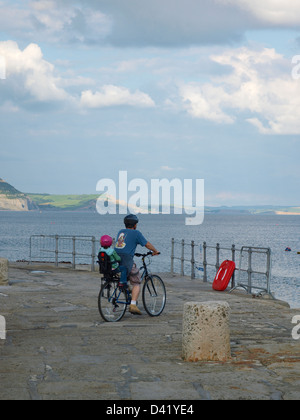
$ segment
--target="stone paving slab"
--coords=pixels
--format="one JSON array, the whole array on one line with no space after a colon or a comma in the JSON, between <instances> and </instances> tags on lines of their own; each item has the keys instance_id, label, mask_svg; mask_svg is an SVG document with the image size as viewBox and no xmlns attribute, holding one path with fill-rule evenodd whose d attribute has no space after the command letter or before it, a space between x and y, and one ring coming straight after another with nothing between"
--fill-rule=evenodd
<instances>
[{"instance_id":1,"label":"stone paving slab","mask_svg":"<svg viewBox=\"0 0 300 420\"><path fill-rule=\"evenodd\" d=\"M300 314L300 310L294 310L279 302L249 297L238 291L231 294L213 291L210 284L180 276L174 277L167 273L161 274L167 286L167 307L159 318L150 318L143 309L143 315L138 317L127 313L120 323L104 323L96 307L100 284L100 274L86 271L77 271L49 266L31 266L24 264L10 264L9 273L10 286L0 286L0 314L5 317L7 325L7 340L0 340L0 400L6 400L220 400L287 400L300 398L300 340L292 339L292 317ZM230 305L231 359L227 362L184 362L182 358L182 318L184 303L190 301L206 302L211 300L226 301Z\"/></svg>"}]
</instances>

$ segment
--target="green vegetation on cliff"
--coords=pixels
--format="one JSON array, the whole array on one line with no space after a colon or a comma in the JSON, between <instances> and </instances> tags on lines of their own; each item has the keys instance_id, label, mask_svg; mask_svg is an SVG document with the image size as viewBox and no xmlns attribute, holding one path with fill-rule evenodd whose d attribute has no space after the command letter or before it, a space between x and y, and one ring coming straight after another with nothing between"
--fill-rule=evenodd
<instances>
[{"instance_id":1,"label":"green vegetation on cliff","mask_svg":"<svg viewBox=\"0 0 300 420\"><path fill-rule=\"evenodd\" d=\"M28 196L39 208L41 210L96 210L96 201L99 197L99 195L61 195L39 194L35 194L29 193Z\"/></svg>"},{"instance_id":2,"label":"green vegetation on cliff","mask_svg":"<svg viewBox=\"0 0 300 420\"><path fill-rule=\"evenodd\" d=\"M8 197L9 198L22 198L26 195L19 191L11 185L2 179L0 177L0 195L4 195Z\"/></svg>"}]
</instances>

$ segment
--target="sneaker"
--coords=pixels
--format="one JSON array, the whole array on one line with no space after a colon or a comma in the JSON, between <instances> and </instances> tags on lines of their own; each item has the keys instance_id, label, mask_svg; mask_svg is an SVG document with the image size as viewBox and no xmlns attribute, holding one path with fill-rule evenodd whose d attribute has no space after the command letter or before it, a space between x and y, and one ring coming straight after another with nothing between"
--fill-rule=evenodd
<instances>
[{"instance_id":1,"label":"sneaker","mask_svg":"<svg viewBox=\"0 0 300 420\"><path fill-rule=\"evenodd\" d=\"M129 311L130 313L138 315L142 315L141 311L139 309L136 305L130 304Z\"/></svg>"}]
</instances>

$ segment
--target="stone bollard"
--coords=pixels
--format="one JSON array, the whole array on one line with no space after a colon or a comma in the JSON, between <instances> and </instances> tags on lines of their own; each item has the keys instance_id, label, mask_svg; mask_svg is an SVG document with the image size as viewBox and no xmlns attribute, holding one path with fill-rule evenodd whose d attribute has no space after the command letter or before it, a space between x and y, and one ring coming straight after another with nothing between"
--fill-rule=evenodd
<instances>
[{"instance_id":1,"label":"stone bollard","mask_svg":"<svg viewBox=\"0 0 300 420\"><path fill-rule=\"evenodd\" d=\"M183 357L185 361L195 362L200 361L226 361L231 358L230 338L229 317L230 308L227 302L215 301L202 302L204 303L194 302L188 302L184 304L183 323Z\"/></svg>"},{"instance_id":2,"label":"stone bollard","mask_svg":"<svg viewBox=\"0 0 300 420\"><path fill-rule=\"evenodd\" d=\"M7 285L8 283L8 260L3 258L0 258L0 286Z\"/></svg>"}]
</instances>

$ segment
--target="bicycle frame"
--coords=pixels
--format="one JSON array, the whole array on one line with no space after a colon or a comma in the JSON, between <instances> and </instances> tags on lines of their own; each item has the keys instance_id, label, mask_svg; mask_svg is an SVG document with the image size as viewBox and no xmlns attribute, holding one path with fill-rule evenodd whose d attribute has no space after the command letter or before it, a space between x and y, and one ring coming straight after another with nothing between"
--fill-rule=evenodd
<instances>
[{"instance_id":1,"label":"bicycle frame","mask_svg":"<svg viewBox=\"0 0 300 420\"><path fill-rule=\"evenodd\" d=\"M116 303L129 305L131 301L131 293L129 289L127 288L125 289L126 297L126 302L122 301L124 300L119 300L120 297L122 293L122 291L117 285L115 288L110 300L116 299ZM146 257L152 254L150 251L148 254L135 254L136 257L142 256L142 262L143 266L139 269L144 271L143 272L141 276L141 285L144 280L149 274L148 268L146 263L145 260ZM115 280L107 280L112 283Z\"/></svg>"}]
</instances>

